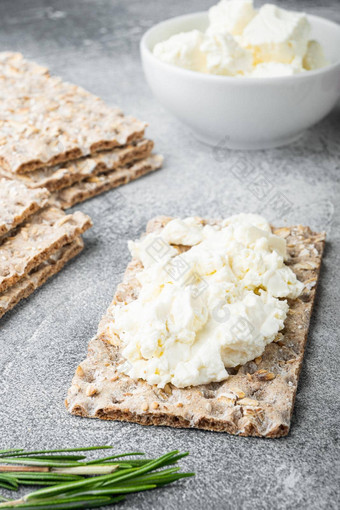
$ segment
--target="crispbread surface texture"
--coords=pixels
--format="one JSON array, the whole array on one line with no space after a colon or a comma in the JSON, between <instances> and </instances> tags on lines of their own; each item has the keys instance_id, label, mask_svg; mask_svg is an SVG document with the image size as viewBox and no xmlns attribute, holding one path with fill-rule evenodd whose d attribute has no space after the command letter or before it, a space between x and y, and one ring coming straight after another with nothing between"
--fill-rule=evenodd
<instances>
[{"instance_id":1,"label":"crispbread surface texture","mask_svg":"<svg viewBox=\"0 0 340 510\"><path fill-rule=\"evenodd\" d=\"M22 300L30 296L35 290L41 286L51 277L57 273L63 268L65 264L81 252L84 246L83 240L79 237L70 243L64 246L51 255L49 259L41 263L38 267L33 269L30 273L0 295L0 318L7 312L13 308Z\"/></svg>"},{"instance_id":2,"label":"crispbread surface texture","mask_svg":"<svg viewBox=\"0 0 340 510\"><path fill-rule=\"evenodd\" d=\"M58 192L53 193L51 199L54 204L61 208L66 209L102 193L130 182L149 173L158 169L162 166L163 157L159 155L152 155L140 160L129 164L123 167L119 167L112 171L94 176L73 185Z\"/></svg>"},{"instance_id":3,"label":"crispbread surface texture","mask_svg":"<svg viewBox=\"0 0 340 510\"><path fill-rule=\"evenodd\" d=\"M51 76L47 70L36 64L28 62L19 54L6 53L0 55L0 141L0 165L8 171L21 173L79 158L103 150L124 145L143 136L146 124L132 117L124 116L120 109L107 106L100 98L76 85L64 81L58 77Z\"/></svg>"},{"instance_id":4,"label":"crispbread surface texture","mask_svg":"<svg viewBox=\"0 0 340 510\"><path fill-rule=\"evenodd\" d=\"M23 183L9 180L4 178L0 178L0 237L6 234L31 215L46 205L49 197L49 192L45 189L42 188L37 190L29 189Z\"/></svg>"},{"instance_id":5,"label":"crispbread surface texture","mask_svg":"<svg viewBox=\"0 0 340 510\"><path fill-rule=\"evenodd\" d=\"M67 187L101 173L105 173L115 170L118 166L123 166L133 161L137 161L146 157L151 153L154 143L150 140L142 139L122 147L118 147L112 150L102 151L93 155L82 158L52 167L41 168L29 173L23 174L12 173L0 168L0 173L9 179L13 179L18 180L31 188L45 187L51 192L60 190Z\"/></svg>"},{"instance_id":6,"label":"crispbread surface texture","mask_svg":"<svg viewBox=\"0 0 340 510\"><path fill-rule=\"evenodd\" d=\"M30 272L34 268L49 258L51 254L66 244L68 244L93 225L89 217L80 211L67 215L61 209L50 206L39 211L32 216L22 225L12 232L10 237L6 237L0 246L0 294L16 283Z\"/></svg>"}]
</instances>

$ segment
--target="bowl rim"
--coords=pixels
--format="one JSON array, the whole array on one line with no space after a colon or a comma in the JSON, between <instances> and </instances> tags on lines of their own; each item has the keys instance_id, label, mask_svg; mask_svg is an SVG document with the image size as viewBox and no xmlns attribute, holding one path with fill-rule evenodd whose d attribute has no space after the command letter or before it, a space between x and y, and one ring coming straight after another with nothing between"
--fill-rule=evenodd
<instances>
[{"instance_id":1,"label":"bowl rim","mask_svg":"<svg viewBox=\"0 0 340 510\"><path fill-rule=\"evenodd\" d=\"M155 56L149 48L146 42L150 35L163 24L174 22L200 16L207 15L208 11L197 11L197 12L181 15L166 19L150 27L143 35L140 42L140 49L142 56L145 54L157 65L166 70L185 76L207 81L221 82L242 84L257 83L255 84L270 83L274 83L283 80L288 81L305 80L315 76L324 75L339 67L340 69L340 55L339 60L322 68L299 73L294 75L284 76L259 77L243 76L229 76L204 73L179 67L162 61ZM328 24L340 31L340 24L323 17L306 13L307 18Z\"/></svg>"}]
</instances>

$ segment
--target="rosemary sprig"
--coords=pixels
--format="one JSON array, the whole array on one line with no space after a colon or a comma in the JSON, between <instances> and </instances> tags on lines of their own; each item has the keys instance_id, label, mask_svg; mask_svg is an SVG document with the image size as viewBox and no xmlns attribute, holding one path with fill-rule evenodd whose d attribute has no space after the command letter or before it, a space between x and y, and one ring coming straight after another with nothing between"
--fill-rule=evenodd
<instances>
[{"instance_id":1,"label":"rosemary sprig","mask_svg":"<svg viewBox=\"0 0 340 510\"><path fill-rule=\"evenodd\" d=\"M0 456L7 456L11 457L16 456L24 456L44 454L74 452L83 452L88 451L108 449L112 449L112 446L103 445L105 446L82 447L78 448L57 449L49 450L25 451L22 449L14 449L0 450ZM85 456L82 458L86 458Z\"/></svg>"},{"instance_id":2,"label":"rosemary sprig","mask_svg":"<svg viewBox=\"0 0 340 510\"><path fill-rule=\"evenodd\" d=\"M39 510L48 509L64 509L91 508L112 505L123 499L126 494L155 489L193 475L193 473L181 473L178 466L174 466L179 460L189 454L174 451L155 459L139 459L119 460L130 456L144 455L140 452L132 452L113 455L99 459L86 461L86 455L70 455L70 453L108 448L110 447L98 447L37 451L30 451L26 452L22 449L0 450L0 457L0 467L0 486L8 490L16 491L22 485L28 485L47 486L28 494L19 499L8 500L0 495L0 509L13 507ZM65 455L55 455L60 453L65 453Z\"/></svg>"}]
</instances>

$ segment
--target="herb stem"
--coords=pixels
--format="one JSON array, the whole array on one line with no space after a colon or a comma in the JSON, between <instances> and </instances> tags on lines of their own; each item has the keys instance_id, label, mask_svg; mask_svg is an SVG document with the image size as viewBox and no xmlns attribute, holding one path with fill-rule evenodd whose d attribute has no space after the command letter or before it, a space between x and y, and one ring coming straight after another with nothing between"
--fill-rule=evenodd
<instances>
[{"instance_id":1,"label":"herb stem","mask_svg":"<svg viewBox=\"0 0 340 510\"><path fill-rule=\"evenodd\" d=\"M38 472L42 473L45 472L49 472L49 468L47 467L40 467L26 466L28 467L22 466L0 466L0 472Z\"/></svg>"}]
</instances>

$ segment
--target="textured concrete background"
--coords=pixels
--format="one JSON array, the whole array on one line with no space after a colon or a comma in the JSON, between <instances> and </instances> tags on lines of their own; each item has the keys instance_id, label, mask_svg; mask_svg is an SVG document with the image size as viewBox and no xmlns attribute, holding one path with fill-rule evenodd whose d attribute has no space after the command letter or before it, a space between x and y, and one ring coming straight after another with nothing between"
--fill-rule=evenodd
<instances>
[{"instance_id":1,"label":"textured concrete background","mask_svg":"<svg viewBox=\"0 0 340 510\"><path fill-rule=\"evenodd\" d=\"M0 0L0 49L17 50L51 68L54 73L83 86L124 110L150 122L148 135L155 139L157 148L166 158L164 170L78 206L93 218L94 228L85 235L86 249L78 258L27 301L3 318L0 327L0 424L1 442L6 447L55 447L112 443L118 451L141 449L154 456L175 448L190 451L191 455L182 465L197 472L197 478L164 490L129 497L123 508L212 509L339 508L339 440L338 373L340 362L338 337L339 327L339 271L340 257L339 220L340 109L335 109L330 116L310 131L296 144L287 148L253 153L218 151L199 145L185 128L154 101L143 78L138 51L139 38L146 29L160 20L183 13L207 8L211 2L201 0L167 1L64 0L60 1L26 0ZM149 218L157 214L218 216L241 211L259 212L277 224L303 223L328 232L329 236L313 320L296 402L291 432L288 438L276 440L247 439L200 431L142 427L135 425L86 420L67 415L63 402L77 363L85 357L87 344L110 300L128 259L127 240L138 236ZM340 21L339 0L313 1L281 3ZM237 171L244 170L242 179Z\"/></svg>"}]
</instances>

